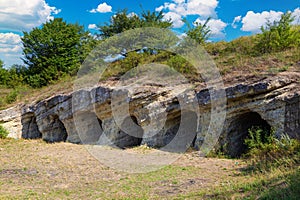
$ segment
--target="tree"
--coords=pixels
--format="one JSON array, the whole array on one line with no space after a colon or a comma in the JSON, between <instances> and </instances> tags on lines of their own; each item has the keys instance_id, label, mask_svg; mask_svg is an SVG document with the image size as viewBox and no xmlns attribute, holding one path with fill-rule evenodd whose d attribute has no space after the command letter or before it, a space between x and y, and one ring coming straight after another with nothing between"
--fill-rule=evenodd
<instances>
[{"instance_id":1,"label":"tree","mask_svg":"<svg viewBox=\"0 0 300 200\"><path fill-rule=\"evenodd\" d=\"M141 27L149 27L166 28L170 28L172 25L171 19L167 20L164 20L164 15L162 11L158 12L150 12L149 10L147 11L143 11L141 15Z\"/></svg>"},{"instance_id":2,"label":"tree","mask_svg":"<svg viewBox=\"0 0 300 200\"><path fill-rule=\"evenodd\" d=\"M27 75L28 71L28 70L24 65L20 65L14 64L8 69L9 75L8 81L7 81L6 85L10 88L15 88L24 84L25 84L24 80Z\"/></svg>"},{"instance_id":3,"label":"tree","mask_svg":"<svg viewBox=\"0 0 300 200\"><path fill-rule=\"evenodd\" d=\"M191 38L192 39L194 39L197 43L202 44L203 44L207 41L210 36L211 31L209 25L208 27L208 23L211 19L209 16L205 22L204 24L203 24L199 22L195 22L193 27L186 19L183 20L187 26L188 30L186 32L187 36Z\"/></svg>"},{"instance_id":4,"label":"tree","mask_svg":"<svg viewBox=\"0 0 300 200\"><path fill-rule=\"evenodd\" d=\"M292 27L291 23L293 22L294 18L291 12L287 12L287 13L282 14L280 19L281 20L272 22L268 21L265 28L262 25L261 29L262 33L258 36L258 41L255 48L258 53L269 53L275 51L280 51L288 48L294 45L294 44L296 40L296 32Z\"/></svg>"},{"instance_id":5,"label":"tree","mask_svg":"<svg viewBox=\"0 0 300 200\"><path fill-rule=\"evenodd\" d=\"M0 60L0 85L6 85L9 78L9 74L8 70L4 68L4 64L2 60Z\"/></svg>"},{"instance_id":6,"label":"tree","mask_svg":"<svg viewBox=\"0 0 300 200\"><path fill-rule=\"evenodd\" d=\"M26 65L28 65L29 75L27 82L34 87L40 87L46 85L51 82L58 79L62 76L66 74L72 75L76 73L88 53L87 46L91 44L92 38L88 32L84 31L83 27L77 24L68 24L60 18L57 18L42 25L42 28L35 28L29 32L23 32L24 36L21 38L23 46L23 52L24 56L23 60Z\"/></svg>"},{"instance_id":7,"label":"tree","mask_svg":"<svg viewBox=\"0 0 300 200\"><path fill-rule=\"evenodd\" d=\"M112 17L110 23L107 23L103 26L99 26L100 33L99 36L103 39L109 38L110 37L116 34L121 33L127 30L138 28L147 27L167 28L171 28L172 24L171 20L164 20L163 16L164 18L163 12L157 12L143 11L141 15L142 16L139 16L135 14L128 14L127 9L120 11L117 14Z\"/></svg>"}]
</instances>

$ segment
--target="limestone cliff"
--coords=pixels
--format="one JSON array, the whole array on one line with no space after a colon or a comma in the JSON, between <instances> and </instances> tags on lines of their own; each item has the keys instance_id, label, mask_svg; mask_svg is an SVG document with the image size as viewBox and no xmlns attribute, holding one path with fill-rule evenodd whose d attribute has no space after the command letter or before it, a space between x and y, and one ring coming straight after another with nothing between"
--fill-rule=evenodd
<instances>
[{"instance_id":1,"label":"limestone cliff","mask_svg":"<svg viewBox=\"0 0 300 200\"><path fill-rule=\"evenodd\" d=\"M186 119L187 124L193 117L193 113L189 113L182 110L179 100L172 95L176 90L179 95L181 86L171 87L162 87L157 84L146 84L134 90L130 97L126 99L127 95L120 91L114 95L121 100L124 96L129 105L128 109L130 114L129 118L124 118L122 122L117 122L112 113L112 104L111 100L115 86L102 85L89 89L76 91L67 95L57 95L32 105L24 105L0 111L0 123L10 131L10 137L31 139L36 138L42 138L46 141L51 142L67 141L73 143L83 143L87 144L96 143L101 144L100 138L104 134L110 142L122 148L144 144L155 147L161 147L169 144L179 131L180 124ZM247 134L249 128L253 126L259 126L269 129L273 128L278 135L284 133L300 140L300 73L294 72L286 72L273 77L248 83L230 84L224 88L227 98L226 115L218 145L225 147L229 154L233 156L239 155L243 150L243 141ZM200 146L204 141L206 136L215 130L210 127L211 115L210 93L208 89L201 87L196 87L181 98L188 102L197 96L197 105L200 111L200 116L197 116L198 125L194 127L188 127L183 136L192 139L189 145ZM151 134L151 129L142 129L151 123L151 118L156 120L156 126L161 126L160 131L151 137L145 137L145 134ZM128 135L127 132L134 132L136 135ZM120 123L126 128L120 128Z\"/></svg>"}]
</instances>

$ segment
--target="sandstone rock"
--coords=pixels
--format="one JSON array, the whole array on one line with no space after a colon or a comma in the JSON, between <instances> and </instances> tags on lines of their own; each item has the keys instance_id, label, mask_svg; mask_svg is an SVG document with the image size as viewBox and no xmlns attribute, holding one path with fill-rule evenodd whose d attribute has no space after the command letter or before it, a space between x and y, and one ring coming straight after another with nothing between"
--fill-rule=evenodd
<instances>
[{"instance_id":1,"label":"sandstone rock","mask_svg":"<svg viewBox=\"0 0 300 200\"><path fill-rule=\"evenodd\" d=\"M212 108L211 91L214 92L215 104L218 106L218 101L221 97L221 90L212 88L208 89L204 88L197 90L186 90L186 84L172 86L155 84L148 81L136 88L125 87L119 88L114 85L104 85L93 88L80 90L68 95L58 95L44 100L36 104L11 108L0 112L0 121L11 132L10 136L20 138L42 138L46 141L51 142L67 141L72 143L95 144L102 144L116 146L123 148L144 144L168 151L175 151L185 148L190 145L200 148L202 144L211 145L214 141L214 137L218 137L217 133L221 130L221 135L217 142L217 147L221 147L233 156L239 156L245 149L243 142L248 133L248 129L254 126L261 126L267 129L274 129L277 135L285 133L294 138L300 139L300 96L299 73L283 73L275 77L271 77L254 83L242 83L226 86L225 90L227 98L226 113L226 119L221 128L215 125L222 117L222 107ZM215 123L211 123L213 119ZM211 139L212 143L208 143Z\"/></svg>"},{"instance_id":2,"label":"sandstone rock","mask_svg":"<svg viewBox=\"0 0 300 200\"><path fill-rule=\"evenodd\" d=\"M22 128L21 118L20 107L22 106L18 105L17 106L4 110L0 111L0 123L9 133L8 137L15 138L21 138Z\"/></svg>"}]
</instances>

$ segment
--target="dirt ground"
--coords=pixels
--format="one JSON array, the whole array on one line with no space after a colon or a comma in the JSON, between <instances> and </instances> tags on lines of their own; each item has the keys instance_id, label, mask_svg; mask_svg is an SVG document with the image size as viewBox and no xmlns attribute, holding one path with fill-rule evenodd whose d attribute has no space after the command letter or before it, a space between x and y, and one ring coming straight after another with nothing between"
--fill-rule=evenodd
<instances>
[{"instance_id":1,"label":"dirt ground","mask_svg":"<svg viewBox=\"0 0 300 200\"><path fill-rule=\"evenodd\" d=\"M193 151L183 154L173 163L161 169L147 173L128 173L111 169L100 162L91 155L84 146L75 144L65 143L48 144L40 140L19 140L8 139L4 140L0 140L0 199L187 199L199 199L196 194L211 193L218 188L233 182L239 181L240 177L241 169L243 165L240 160L205 158L200 158L198 153Z\"/></svg>"}]
</instances>

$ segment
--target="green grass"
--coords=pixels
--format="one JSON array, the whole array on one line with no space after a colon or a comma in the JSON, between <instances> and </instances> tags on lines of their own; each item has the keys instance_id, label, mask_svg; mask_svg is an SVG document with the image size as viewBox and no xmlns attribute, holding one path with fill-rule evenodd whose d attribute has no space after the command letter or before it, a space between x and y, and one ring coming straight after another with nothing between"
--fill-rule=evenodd
<instances>
[{"instance_id":1,"label":"green grass","mask_svg":"<svg viewBox=\"0 0 300 200\"><path fill-rule=\"evenodd\" d=\"M205 191L196 192L185 195L181 195L178 199L198 199L196 198L205 199L267 199L271 200L280 199L295 199L295 200L300 198L300 189L299 185L300 181L300 169L298 165L298 168L285 170L281 169L273 170L267 173L261 174L241 175L239 181L234 181L230 180L222 183L222 186L218 186L213 188L209 188Z\"/></svg>"}]
</instances>

